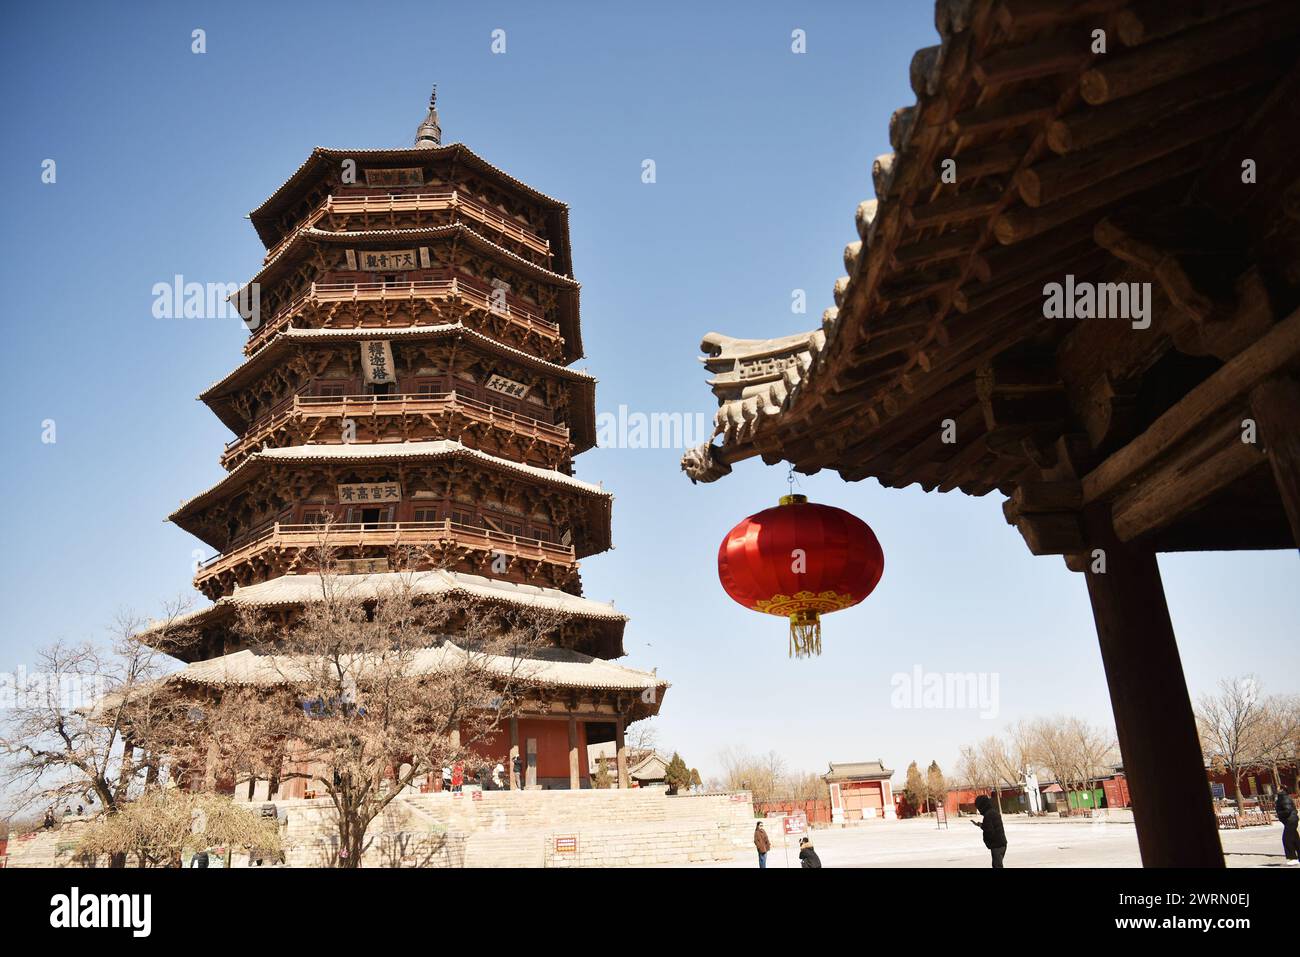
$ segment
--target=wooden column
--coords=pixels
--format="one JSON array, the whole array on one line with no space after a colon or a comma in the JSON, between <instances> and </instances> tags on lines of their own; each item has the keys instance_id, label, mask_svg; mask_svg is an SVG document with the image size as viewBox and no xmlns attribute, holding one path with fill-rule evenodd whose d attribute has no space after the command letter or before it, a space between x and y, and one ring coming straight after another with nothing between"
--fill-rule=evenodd
<instances>
[{"instance_id":1,"label":"wooden column","mask_svg":"<svg viewBox=\"0 0 1300 957\"><path fill-rule=\"evenodd\" d=\"M1296 428L1300 420L1300 384L1293 379L1278 377L1262 383L1251 392L1251 409L1271 465L1279 495L1286 512L1295 542L1300 547L1300 431Z\"/></svg>"},{"instance_id":2,"label":"wooden column","mask_svg":"<svg viewBox=\"0 0 1300 957\"><path fill-rule=\"evenodd\" d=\"M209 792L215 791L217 764L219 754L218 745L212 741L207 748L204 769L203 789Z\"/></svg>"},{"instance_id":3,"label":"wooden column","mask_svg":"<svg viewBox=\"0 0 1300 957\"><path fill-rule=\"evenodd\" d=\"M569 762L570 782L570 788L576 790L581 788L577 720L571 712L568 719Z\"/></svg>"},{"instance_id":4,"label":"wooden column","mask_svg":"<svg viewBox=\"0 0 1300 957\"><path fill-rule=\"evenodd\" d=\"M630 783L628 773L627 755L625 739L625 717L620 714L616 721L616 759L618 787L622 789L630 788Z\"/></svg>"},{"instance_id":5,"label":"wooden column","mask_svg":"<svg viewBox=\"0 0 1300 957\"><path fill-rule=\"evenodd\" d=\"M1120 542L1114 533L1107 504L1087 507L1082 518L1091 548L1104 550L1105 573L1092 571L1095 559L1089 554L1086 576L1126 776L1130 790L1141 857L1145 867L1224 867L1224 862L1194 718L1156 558L1151 550Z\"/></svg>"},{"instance_id":6,"label":"wooden column","mask_svg":"<svg viewBox=\"0 0 1300 957\"><path fill-rule=\"evenodd\" d=\"M509 757L508 776L511 789L523 789L525 770L521 764L517 780L514 772L515 760L519 757L518 718L513 715L509 721L510 748Z\"/></svg>"}]
</instances>

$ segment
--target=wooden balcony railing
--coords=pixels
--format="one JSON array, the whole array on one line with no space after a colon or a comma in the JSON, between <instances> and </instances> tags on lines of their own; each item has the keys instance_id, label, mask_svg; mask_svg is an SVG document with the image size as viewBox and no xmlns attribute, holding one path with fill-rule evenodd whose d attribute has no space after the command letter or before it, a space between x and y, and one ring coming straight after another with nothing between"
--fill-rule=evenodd
<instances>
[{"instance_id":1,"label":"wooden balcony railing","mask_svg":"<svg viewBox=\"0 0 1300 957\"><path fill-rule=\"evenodd\" d=\"M464 301L499 316L543 338L560 339L559 326L535 310L507 298L502 302L453 276L445 280L427 280L407 282L335 283L312 283L308 290L276 311L271 319L253 332L245 348L246 354L250 354L269 342L273 335L309 306L317 306L325 303L443 299Z\"/></svg>"},{"instance_id":2,"label":"wooden balcony railing","mask_svg":"<svg viewBox=\"0 0 1300 957\"><path fill-rule=\"evenodd\" d=\"M344 396L315 396L293 395L285 398L251 423L243 435L226 444L221 460L222 467L230 468L246 455L260 447L263 440L292 419L310 417L362 418L376 416L400 416L460 411L473 420L488 424L508 427L521 434L555 445L566 445L569 440L569 427L550 423L486 403L453 391L442 393Z\"/></svg>"},{"instance_id":3,"label":"wooden balcony railing","mask_svg":"<svg viewBox=\"0 0 1300 957\"><path fill-rule=\"evenodd\" d=\"M365 215L404 212L459 210L488 228L544 256L551 256L550 241L542 237L527 225L488 206L459 190L448 188L418 193L339 196L330 195L293 230L280 240L267 254L267 261L275 258L302 229L311 228L325 216L332 214L358 214Z\"/></svg>"},{"instance_id":4,"label":"wooden balcony railing","mask_svg":"<svg viewBox=\"0 0 1300 957\"><path fill-rule=\"evenodd\" d=\"M566 564L576 562L575 548L533 538L506 534L490 529L462 524L449 519L435 522L396 522L336 523L329 526L308 523L294 524L274 523L235 543L226 551L201 564L194 580L196 585L234 567L267 549L315 549L327 541L331 549L365 546L385 547L417 546L449 541L484 551L502 551L515 557Z\"/></svg>"}]
</instances>

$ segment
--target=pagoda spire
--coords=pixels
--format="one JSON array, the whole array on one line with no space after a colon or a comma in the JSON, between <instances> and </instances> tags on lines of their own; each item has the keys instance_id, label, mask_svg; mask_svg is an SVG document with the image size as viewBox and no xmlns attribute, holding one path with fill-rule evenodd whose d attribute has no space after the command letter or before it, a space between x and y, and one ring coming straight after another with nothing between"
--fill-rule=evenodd
<instances>
[{"instance_id":1,"label":"pagoda spire","mask_svg":"<svg viewBox=\"0 0 1300 957\"><path fill-rule=\"evenodd\" d=\"M428 114L417 130L417 135L414 146L433 148L441 145L441 134L436 107L436 84L432 90L429 102Z\"/></svg>"}]
</instances>

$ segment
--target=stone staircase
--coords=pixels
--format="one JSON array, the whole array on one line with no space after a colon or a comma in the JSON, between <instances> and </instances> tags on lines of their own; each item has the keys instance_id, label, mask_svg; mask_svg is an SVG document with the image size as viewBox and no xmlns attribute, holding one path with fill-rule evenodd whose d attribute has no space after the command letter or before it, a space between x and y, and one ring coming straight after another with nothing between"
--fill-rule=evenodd
<instances>
[{"instance_id":1,"label":"stone staircase","mask_svg":"<svg viewBox=\"0 0 1300 957\"><path fill-rule=\"evenodd\" d=\"M78 820L66 820L58 827L48 830L44 829L9 839L5 866L11 868L48 868L81 866L74 856L74 849L86 824Z\"/></svg>"}]
</instances>

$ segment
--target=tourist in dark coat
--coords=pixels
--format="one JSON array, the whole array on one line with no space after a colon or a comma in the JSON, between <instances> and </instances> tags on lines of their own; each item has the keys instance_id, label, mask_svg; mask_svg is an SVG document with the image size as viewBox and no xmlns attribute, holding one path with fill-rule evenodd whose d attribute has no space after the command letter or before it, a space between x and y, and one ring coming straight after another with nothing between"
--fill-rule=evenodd
<instances>
[{"instance_id":1,"label":"tourist in dark coat","mask_svg":"<svg viewBox=\"0 0 1300 957\"><path fill-rule=\"evenodd\" d=\"M1007 846L1007 841L1000 812L988 795L981 795L976 798L975 804L977 809L983 817L983 822L971 822L983 830L983 843L991 851L992 868L1002 868Z\"/></svg>"},{"instance_id":2,"label":"tourist in dark coat","mask_svg":"<svg viewBox=\"0 0 1300 957\"><path fill-rule=\"evenodd\" d=\"M757 821L754 835L754 843L758 854L759 868L766 869L766 858L771 846L770 838L764 829L762 821Z\"/></svg>"},{"instance_id":3,"label":"tourist in dark coat","mask_svg":"<svg viewBox=\"0 0 1300 957\"><path fill-rule=\"evenodd\" d=\"M802 869L820 869L822 866L820 859L810 839L806 837L800 840L800 846L799 857Z\"/></svg>"},{"instance_id":4,"label":"tourist in dark coat","mask_svg":"<svg viewBox=\"0 0 1300 957\"><path fill-rule=\"evenodd\" d=\"M1275 804L1275 812L1278 819L1283 825L1283 847L1287 862L1286 866L1300 866L1300 831L1297 826L1300 821L1294 799L1284 790L1279 790Z\"/></svg>"}]
</instances>

